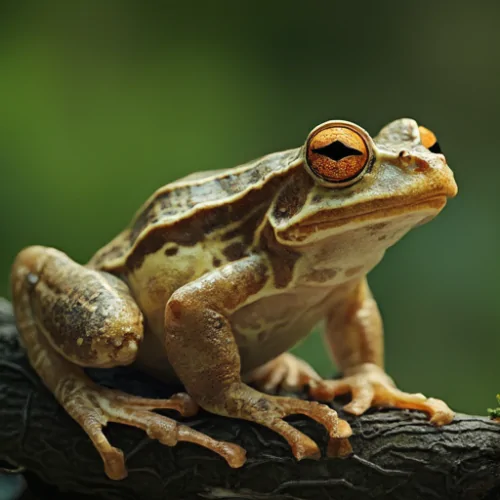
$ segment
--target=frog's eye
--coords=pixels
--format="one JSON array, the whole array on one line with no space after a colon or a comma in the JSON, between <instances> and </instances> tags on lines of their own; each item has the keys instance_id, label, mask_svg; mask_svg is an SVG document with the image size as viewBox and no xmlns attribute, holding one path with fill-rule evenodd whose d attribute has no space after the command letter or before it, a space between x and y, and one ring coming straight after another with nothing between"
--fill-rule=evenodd
<instances>
[{"instance_id":1,"label":"frog's eye","mask_svg":"<svg viewBox=\"0 0 500 500\"><path fill-rule=\"evenodd\" d=\"M331 121L317 127L309 134L305 147L305 162L311 173L324 184L333 187L339 187L349 185L359 180L370 164L373 156L369 136L363 129L349 122Z\"/></svg>"},{"instance_id":2,"label":"frog's eye","mask_svg":"<svg viewBox=\"0 0 500 500\"><path fill-rule=\"evenodd\" d=\"M427 148L430 151L437 154L441 154L442 152L436 137L434 133L430 130L422 126L419 126L419 130L421 142L423 146Z\"/></svg>"}]
</instances>

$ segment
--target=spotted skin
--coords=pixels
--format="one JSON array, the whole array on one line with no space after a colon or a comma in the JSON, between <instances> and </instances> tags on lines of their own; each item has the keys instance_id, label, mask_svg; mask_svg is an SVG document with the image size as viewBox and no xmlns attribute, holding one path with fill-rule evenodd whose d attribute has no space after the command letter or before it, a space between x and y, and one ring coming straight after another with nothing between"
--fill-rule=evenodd
<instances>
[{"instance_id":1,"label":"spotted skin","mask_svg":"<svg viewBox=\"0 0 500 500\"><path fill-rule=\"evenodd\" d=\"M237 445L216 441L151 410L166 408L191 416L199 406L216 414L253 421L271 429L287 440L296 459L319 457L318 445L283 419L292 414L305 414L322 424L330 435L329 453L336 456L348 453L351 428L328 406L318 403L349 391L353 397L346 410L359 415L371 406L393 406L426 411L437 426L451 421L454 413L441 401L399 391L383 369L382 321L365 276L381 260L385 251L412 228L433 219L456 192L456 185L443 155L430 151L422 142L417 123L406 118L387 125L374 140L359 126L338 121L321 124L321 147L309 151L318 141L306 141L301 148L275 153L236 168L194 174L158 189L137 213L128 227L83 266L56 249L29 246L16 257L11 277L16 320L32 366L71 417L86 431L102 458L107 476L119 480L127 475L123 453L108 442L101 430L110 421L137 427L169 447L181 441L194 442L219 454L233 468L245 463L245 451ZM182 381L187 393L163 400L141 398L97 386L83 373L82 366L109 367L132 363L165 381ZM309 365L285 353L321 321L326 321L325 340L345 378L337 381L322 380ZM273 391L282 386L298 390L308 386L313 402L279 397L258 390ZM364 144L362 155L350 155L356 144ZM349 144L327 144L331 137Z\"/></svg>"}]
</instances>

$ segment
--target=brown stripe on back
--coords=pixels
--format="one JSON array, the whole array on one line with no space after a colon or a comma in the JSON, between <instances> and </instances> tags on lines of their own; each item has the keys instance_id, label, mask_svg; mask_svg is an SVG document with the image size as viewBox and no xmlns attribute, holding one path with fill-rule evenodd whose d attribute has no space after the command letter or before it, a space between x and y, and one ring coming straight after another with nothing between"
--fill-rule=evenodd
<instances>
[{"instance_id":1,"label":"brown stripe on back","mask_svg":"<svg viewBox=\"0 0 500 500\"><path fill-rule=\"evenodd\" d=\"M89 263L93 267L110 271L124 272L125 267L135 268L140 266L145 256L156 251L168 241L178 245L193 246L208 234L242 218L246 220L238 227L227 231L243 235L245 243L252 240L255 225L261 220L273 197L272 191L276 190L289 170L298 165L300 149L294 149L269 155L235 168L192 175L163 187L154 194L137 213L130 226L110 243L97 252ZM233 235L227 234L227 240L232 239Z\"/></svg>"},{"instance_id":2,"label":"brown stripe on back","mask_svg":"<svg viewBox=\"0 0 500 500\"><path fill-rule=\"evenodd\" d=\"M254 189L242 197L230 203L201 209L187 218L181 219L167 226L158 226L151 229L146 238L139 240L128 256L126 263L128 268L135 269L141 266L144 259L147 255L156 252L168 242L175 243L180 246L194 246L212 233L236 222L245 219L239 227L238 233L246 244L251 243L256 228L260 223L273 200L273 195L283 181L281 177L277 176L266 183L261 185L259 189ZM235 247L231 247L227 256L231 261L237 253ZM245 218L250 211L254 211L253 216ZM239 247L238 254L245 255Z\"/></svg>"},{"instance_id":3,"label":"brown stripe on back","mask_svg":"<svg viewBox=\"0 0 500 500\"><path fill-rule=\"evenodd\" d=\"M224 170L210 178L191 178L185 183L181 180L165 186L155 193L138 213L132 223L130 236L132 244L141 237L141 233L149 228L151 224L164 224L176 221L186 216L199 205L215 203L222 203L249 190L264 179L281 173L287 170L289 165L297 156L298 149L272 154L236 168Z\"/></svg>"}]
</instances>

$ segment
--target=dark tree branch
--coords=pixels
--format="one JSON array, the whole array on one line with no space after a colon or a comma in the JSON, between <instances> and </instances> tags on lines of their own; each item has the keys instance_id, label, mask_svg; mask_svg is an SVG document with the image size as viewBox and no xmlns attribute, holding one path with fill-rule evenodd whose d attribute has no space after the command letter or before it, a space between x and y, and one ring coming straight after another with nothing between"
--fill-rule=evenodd
<instances>
[{"instance_id":1,"label":"dark tree branch","mask_svg":"<svg viewBox=\"0 0 500 500\"><path fill-rule=\"evenodd\" d=\"M203 413L186 422L216 438L238 443L248 450L249 460L242 469L231 469L213 453L194 445L183 443L171 449L149 439L139 430L111 424L107 432L111 442L126 452L129 477L122 481L111 481L105 477L100 459L84 432L59 406L30 367L19 344L9 303L0 299L0 459L5 467L23 467L32 491L46 488L44 498L58 499L58 490L46 490L55 484L60 491L73 493L71 498L142 499L225 499L252 500L353 499L372 498L395 499L500 499L500 426L487 418L458 415L453 423L443 428L433 428L421 413L405 411L386 411L372 412L359 418L348 418L355 432L351 441L355 454L346 459L325 459L298 463L293 458L286 443L267 429L245 422L227 419ZM160 397L173 392L159 383L132 370L94 370L91 375L103 384L139 394ZM291 421L325 448L326 434L320 426L306 418L298 417Z\"/></svg>"}]
</instances>

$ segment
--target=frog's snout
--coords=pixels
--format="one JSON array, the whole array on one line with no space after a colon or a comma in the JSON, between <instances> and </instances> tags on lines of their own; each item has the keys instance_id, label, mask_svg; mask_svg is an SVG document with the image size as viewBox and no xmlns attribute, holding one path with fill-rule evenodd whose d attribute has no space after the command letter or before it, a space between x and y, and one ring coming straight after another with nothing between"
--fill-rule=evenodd
<instances>
[{"instance_id":1,"label":"frog's snout","mask_svg":"<svg viewBox=\"0 0 500 500\"><path fill-rule=\"evenodd\" d=\"M446 195L448 198L452 198L456 196L458 193L458 186L454 178L453 173L451 175L451 182L449 183L449 187L447 192Z\"/></svg>"},{"instance_id":2,"label":"frog's snout","mask_svg":"<svg viewBox=\"0 0 500 500\"><path fill-rule=\"evenodd\" d=\"M456 196L458 192L458 187L453 172L447 163L446 157L441 153L437 154L432 154L432 157L415 156L415 159L412 164L413 168L416 173L423 173L430 188L438 190L445 196L448 198L452 198Z\"/></svg>"},{"instance_id":3,"label":"frog's snout","mask_svg":"<svg viewBox=\"0 0 500 500\"><path fill-rule=\"evenodd\" d=\"M411 175L419 174L426 187L426 191L430 187L434 190L438 191L448 198L452 198L456 196L458 192L458 187L453 172L448 165L445 157L442 153L436 154L421 154L418 152L413 152L407 149L401 149L397 154L387 159L392 160L389 162L398 167L404 172Z\"/></svg>"}]
</instances>

